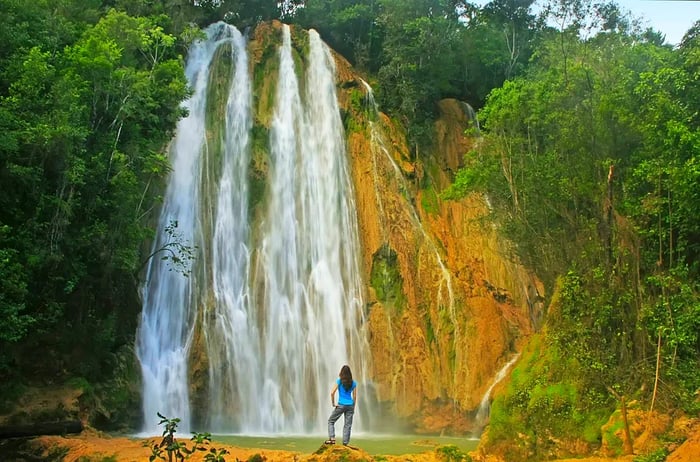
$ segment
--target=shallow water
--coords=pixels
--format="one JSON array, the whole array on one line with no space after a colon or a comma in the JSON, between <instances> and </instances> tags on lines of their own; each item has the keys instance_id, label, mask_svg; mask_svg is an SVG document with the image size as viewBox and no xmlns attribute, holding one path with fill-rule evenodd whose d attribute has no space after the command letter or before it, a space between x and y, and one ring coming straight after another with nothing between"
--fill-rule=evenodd
<instances>
[{"instance_id":1,"label":"shallow water","mask_svg":"<svg viewBox=\"0 0 700 462\"><path fill-rule=\"evenodd\" d=\"M350 445L361 449L372 455L395 455L431 452L440 446L452 445L458 447L461 451L466 452L474 450L478 444L478 440L466 437L453 437L418 435L353 435ZM293 451L306 454L315 452L323 443L325 436L289 436L285 437L277 436L251 436L229 435L214 435L213 440L239 447Z\"/></svg>"}]
</instances>

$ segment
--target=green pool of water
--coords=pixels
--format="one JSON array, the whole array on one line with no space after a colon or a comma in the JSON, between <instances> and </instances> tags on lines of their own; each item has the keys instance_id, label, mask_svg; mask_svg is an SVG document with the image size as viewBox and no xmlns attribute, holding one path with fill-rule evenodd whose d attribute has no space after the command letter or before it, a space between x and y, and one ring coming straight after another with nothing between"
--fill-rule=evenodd
<instances>
[{"instance_id":1,"label":"green pool of water","mask_svg":"<svg viewBox=\"0 0 700 462\"><path fill-rule=\"evenodd\" d=\"M452 445L458 447L463 453L476 449L479 440L463 437L450 437L415 435L353 435L350 445L362 449L372 455L395 455L431 452L440 446ZM307 454L315 452L323 443L325 436L312 437L302 436L273 436L269 437L261 436L216 435L212 437L214 444L218 441L238 447L274 450L285 450Z\"/></svg>"}]
</instances>

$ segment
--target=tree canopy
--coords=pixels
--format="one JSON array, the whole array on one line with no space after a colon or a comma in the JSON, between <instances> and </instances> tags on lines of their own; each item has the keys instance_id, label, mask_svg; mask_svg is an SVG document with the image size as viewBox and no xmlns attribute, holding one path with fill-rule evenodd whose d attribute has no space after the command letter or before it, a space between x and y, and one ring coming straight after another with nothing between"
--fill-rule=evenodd
<instances>
[{"instance_id":1,"label":"tree canopy","mask_svg":"<svg viewBox=\"0 0 700 462\"><path fill-rule=\"evenodd\" d=\"M148 225L160 182L168 172L168 162L163 150L181 116L180 102L188 95L182 60L176 49L177 38L169 33L170 21L166 15L134 17L122 11L103 8L99 2L31 2L29 9L25 1L2 1L2 28L11 46L3 47L0 104L3 143L0 147L0 182L5 192L0 199L0 273L4 274L0 311L5 321L1 342L0 369L3 375L18 372L22 352L43 348L57 371L78 368L83 375L100 376L114 347L132 339L137 317L137 278L141 247L152 232ZM72 334L56 336L56 329Z\"/></svg>"}]
</instances>

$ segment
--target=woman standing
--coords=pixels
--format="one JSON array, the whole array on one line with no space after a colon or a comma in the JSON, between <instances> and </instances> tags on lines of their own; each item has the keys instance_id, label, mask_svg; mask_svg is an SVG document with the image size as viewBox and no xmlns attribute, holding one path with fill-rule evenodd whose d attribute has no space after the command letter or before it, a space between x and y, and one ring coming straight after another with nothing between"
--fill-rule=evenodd
<instances>
[{"instance_id":1,"label":"woman standing","mask_svg":"<svg viewBox=\"0 0 700 462\"><path fill-rule=\"evenodd\" d=\"M325 444L335 444L335 424L341 415L344 415L343 438L343 445L348 445L350 440L351 429L357 396L357 382L353 380L351 371L349 365L344 365L341 369L338 377L330 395L332 404L334 408L328 420L328 431L329 439L325 441ZM338 390L338 400L336 406L335 395Z\"/></svg>"}]
</instances>

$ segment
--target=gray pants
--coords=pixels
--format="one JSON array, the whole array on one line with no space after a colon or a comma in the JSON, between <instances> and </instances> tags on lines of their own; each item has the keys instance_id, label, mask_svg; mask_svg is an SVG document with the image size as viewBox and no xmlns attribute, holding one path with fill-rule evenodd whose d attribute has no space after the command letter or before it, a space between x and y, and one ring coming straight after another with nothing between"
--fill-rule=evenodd
<instances>
[{"instance_id":1,"label":"gray pants","mask_svg":"<svg viewBox=\"0 0 700 462\"><path fill-rule=\"evenodd\" d=\"M342 414L344 415L343 438L343 444L345 445L349 444L354 412L354 405L338 405L333 410L328 420L328 434L330 439L335 439L335 424Z\"/></svg>"}]
</instances>

